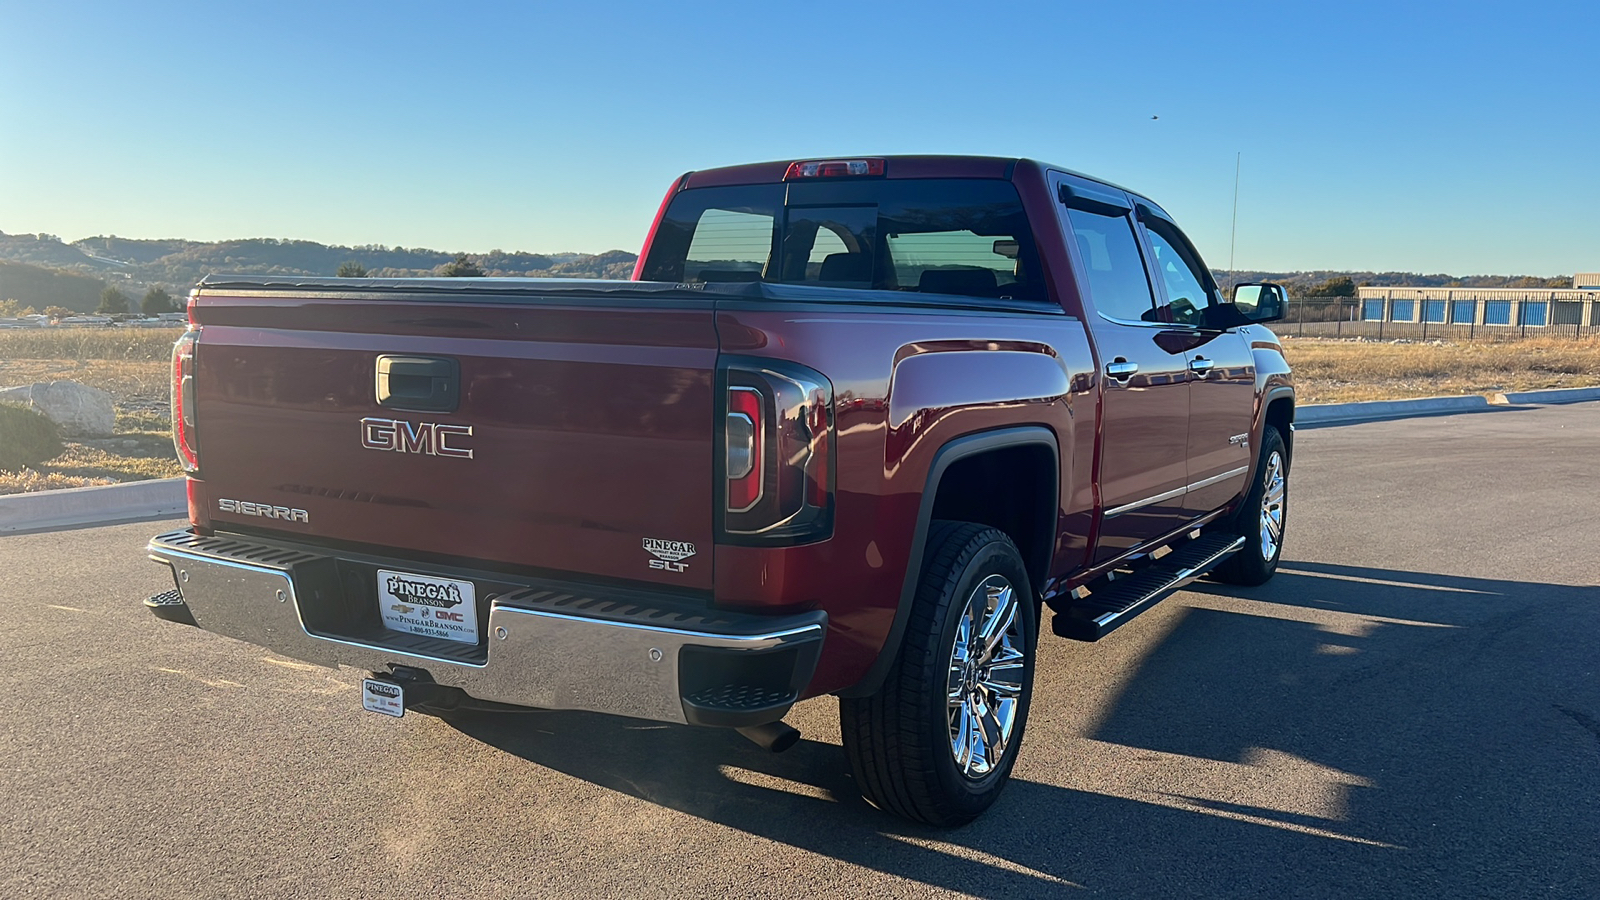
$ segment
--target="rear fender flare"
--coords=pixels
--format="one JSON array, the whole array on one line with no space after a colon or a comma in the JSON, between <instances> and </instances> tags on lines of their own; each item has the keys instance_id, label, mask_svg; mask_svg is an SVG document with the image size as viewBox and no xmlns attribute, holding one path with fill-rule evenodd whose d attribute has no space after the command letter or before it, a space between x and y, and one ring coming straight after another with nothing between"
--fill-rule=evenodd
<instances>
[{"instance_id":1,"label":"rear fender flare","mask_svg":"<svg viewBox=\"0 0 1600 900\"><path fill-rule=\"evenodd\" d=\"M883 682L898 653L914 600L934 504L942 478L951 465L965 458L1006 448L1041 445L1048 448L1054 460L1057 481L1055 495L1059 496L1060 453L1055 433L1043 426L1019 426L976 433L956 438L941 446L930 465L920 503L901 593L890 631L876 659L863 678L853 686L835 693L842 697L863 697L875 693ZM1056 541L1052 533L1049 548L1054 549Z\"/></svg>"}]
</instances>

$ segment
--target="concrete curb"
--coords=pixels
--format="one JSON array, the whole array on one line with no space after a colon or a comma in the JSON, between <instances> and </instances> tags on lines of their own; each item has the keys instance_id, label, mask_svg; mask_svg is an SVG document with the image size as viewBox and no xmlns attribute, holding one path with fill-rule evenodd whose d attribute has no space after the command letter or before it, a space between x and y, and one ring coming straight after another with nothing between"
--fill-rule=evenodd
<instances>
[{"instance_id":1,"label":"concrete curb","mask_svg":"<svg viewBox=\"0 0 1600 900\"><path fill-rule=\"evenodd\" d=\"M1554 404L1600 400L1600 387L1559 389L1525 392L1512 392L1495 394L1490 403L1502 404Z\"/></svg>"},{"instance_id":2,"label":"concrete curb","mask_svg":"<svg viewBox=\"0 0 1600 900\"><path fill-rule=\"evenodd\" d=\"M1361 422L1439 414L1488 410L1490 406L1488 398L1481 395L1459 396L1332 404L1316 404L1297 407L1295 411L1295 425L1352 424Z\"/></svg>"},{"instance_id":3,"label":"concrete curb","mask_svg":"<svg viewBox=\"0 0 1600 900\"><path fill-rule=\"evenodd\" d=\"M55 528L105 524L120 521L159 517L187 515L187 494L184 477L110 485L65 489L0 496L0 534Z\"/></svg>"},{"instance_id":4,"label":"concrete curb","mask_svg":"<svg viewBox=\"0 0 1600 900\"><path fill-rule=\"evenodd\" d=\"M1556 404L1600 400L1600 387L1499 393L1491 396L1475 395L1332 404L1315 404L1298 407L1295 414L1296 426L1341 425L1412 417L1486 411L1511 406L1538 404Z\"/></svg>"}]
</instances>

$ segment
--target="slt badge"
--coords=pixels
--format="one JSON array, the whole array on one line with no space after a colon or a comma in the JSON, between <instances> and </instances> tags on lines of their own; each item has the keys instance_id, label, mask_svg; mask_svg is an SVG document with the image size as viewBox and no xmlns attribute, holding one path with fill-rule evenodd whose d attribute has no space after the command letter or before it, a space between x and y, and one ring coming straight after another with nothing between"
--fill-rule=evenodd
<instances>
[{"instance_id":1,"label":"slt badge","mask_svg":"<svg viewBox=\"0 0 1600 900\"><path fill-rule=\"evenodd\" d=\"M648 560L649 568L680 573L686 571L688 564L680 561L695 555L696 549L693 543L649 538L643 538L643 548L657 558Z\"/></svg>"}]
</instances>

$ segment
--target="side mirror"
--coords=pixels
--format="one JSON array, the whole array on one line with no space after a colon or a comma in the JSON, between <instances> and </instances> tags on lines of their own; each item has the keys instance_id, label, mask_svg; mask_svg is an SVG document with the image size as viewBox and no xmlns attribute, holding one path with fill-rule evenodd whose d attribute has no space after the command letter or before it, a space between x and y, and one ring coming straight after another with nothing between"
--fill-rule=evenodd
<instances>
[{"instance_id":1,"label":"side mirror","mask_svg":"<svg viewBox=\"0 0 1600 900\"><path fill-rule=\"evenodd\" d=\"M1275 321L1284 318L1287 305L1287 292L1281 285L1272 283L1252 283L1236 285L1231 303L1235 310L1245 319L1253 323L1261 323Z\"/></svg>"}]
</instances>

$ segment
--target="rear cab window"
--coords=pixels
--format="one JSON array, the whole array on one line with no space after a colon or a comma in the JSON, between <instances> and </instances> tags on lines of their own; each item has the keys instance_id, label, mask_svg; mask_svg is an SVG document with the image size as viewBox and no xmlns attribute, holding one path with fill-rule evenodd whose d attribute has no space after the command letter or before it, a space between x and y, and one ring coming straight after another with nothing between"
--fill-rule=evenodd
<instances>
[{"instance_id":1,"label":"rear cab window","mask_svg":"<svg viewBox=\"0 0 1600 900\"><path fill-rule=\"evenodd\" d=\"M702 211L691 236L685 259L685 280L701 281L740 280L759 277L766 264L770 250L770 236L774 218L771 212L711 207Z\"/></svg>"},{"instance_id":2,"label":"rear cab window","mask_svg":"<svg viewBox=\"0 0 1600 900\"><path fill-rule=\"evenodd\" d=\"M677 193L661 220L641 275L646 280L691 283L746 281L956 295L1048 302L1034 239L1015 187L1008 181L989 179L843 179L834 181L693 188Z\"/></svg>"}]
</instances>

